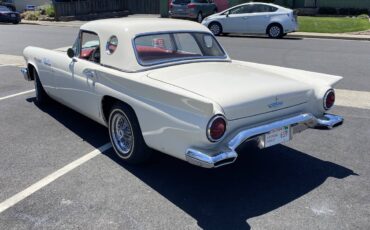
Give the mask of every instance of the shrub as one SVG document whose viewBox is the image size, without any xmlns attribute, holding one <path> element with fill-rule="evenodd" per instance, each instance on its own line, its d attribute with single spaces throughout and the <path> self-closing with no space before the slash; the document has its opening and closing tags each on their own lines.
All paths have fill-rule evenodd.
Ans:
<svg viewBox="0 0 370 230">
<path fill-rule="evenodd" d="M 28 20 L 35 21 L 39 19 L 40 15 L 41 14 L 37 11 L 27 11 L 23 13 L 22 12 L 21 17 L 24 18 L 26 20 Z"/>
<path fill-rule="evenodd" d="M 367 14 L 362 14 L 358 16 L 357 17 L 357 18 L 362 19 L 369 19 L 369 15 Z"/>
<path fill-rule="evenodd" d="M 48 17 L 55 17 L 55 11 L 53 6 L 49 5 L 45 8 L 45 12 Z"/>
<path fill-rule="evenodd" d="M 337 14 L 337 12 L 336 8 L 330 7 L 320 7 L 318 11 L 319 14 L 329 15 L 333 15 Z"/>
</svg>

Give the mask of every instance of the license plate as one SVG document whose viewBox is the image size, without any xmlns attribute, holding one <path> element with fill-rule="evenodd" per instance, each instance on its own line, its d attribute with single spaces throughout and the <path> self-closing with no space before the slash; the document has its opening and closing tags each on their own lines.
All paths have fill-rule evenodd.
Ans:
<svg viewBox="0 0 370 230">
<path fill-rule="evenodd" d="M 290 126 L 285 126 L 277 129 L 275 129 L 264 135 L 264 146 L 265 148 L 282 143 L 287 142 L 291 140 L 291 137 Z"/>
<path fill-rule="evenodd" d="M 15 18 L 17 16 L 15 14 L 11 14 L 11 17 Z"/>
</svg>

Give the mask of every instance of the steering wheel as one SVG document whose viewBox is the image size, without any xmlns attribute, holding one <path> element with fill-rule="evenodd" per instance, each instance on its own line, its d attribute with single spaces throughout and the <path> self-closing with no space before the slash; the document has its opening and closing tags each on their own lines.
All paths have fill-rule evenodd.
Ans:
<svg viewBox="0 0 370 230">
<path fill-rule="evenodd" d="M 100 63 L 100 47 L 97 47 L 92 53 L 89 59 L 91 61 L 98 63 Z"/>
</svg>

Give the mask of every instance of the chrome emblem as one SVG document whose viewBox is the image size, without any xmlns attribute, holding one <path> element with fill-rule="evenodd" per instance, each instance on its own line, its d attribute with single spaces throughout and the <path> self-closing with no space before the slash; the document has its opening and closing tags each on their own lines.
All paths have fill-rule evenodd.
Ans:
<svg viewBox="0 0 370 230">
<path fill-rule="evenodd" d="M 279 99 L 276 95 L 275 100 L 276 101 L 268 105 L 269 108 L 276 108 L 282 106 L 284 104 L 283 101 L 279 101 Z"/>
</svg>

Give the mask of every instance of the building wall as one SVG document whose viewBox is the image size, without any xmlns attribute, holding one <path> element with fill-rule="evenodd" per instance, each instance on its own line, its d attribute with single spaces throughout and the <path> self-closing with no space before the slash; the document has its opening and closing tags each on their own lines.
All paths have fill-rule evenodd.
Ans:
<svg viewBox="0 0 370 230">
<path fill-rule="evenodd" d="M 346 8 L 366 8 L 370 10 L 370 0 L 318 0 L 318 6 L 321 7 L 327 7 Z"/>
<path fill-rule="evenodd" d="M 128 10 L 131 14 L 156 14 L 160 13 L 160 8 L 161 0 L 98 0 L 88 0 L 80 1 L 54 1 L 54 6 L 56 18 L 67 16 L 85 16 L 90 14 L 101 13 L 120 12 Z"/>
<path fill-rule="evenodd" d="M 47 4 L 52 4 L 52 0 L 13 0 L 13 2 L 15 6 L 17 11 L 21 12 L 25 10 L 27 5 L 32 5 L 39 6 Z"/>
</svg>

